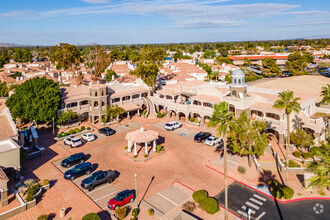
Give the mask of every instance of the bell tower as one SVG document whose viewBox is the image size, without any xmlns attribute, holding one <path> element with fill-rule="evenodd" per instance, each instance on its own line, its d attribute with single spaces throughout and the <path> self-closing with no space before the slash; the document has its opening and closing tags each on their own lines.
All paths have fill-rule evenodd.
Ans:
<svg viewBox="0 0 330 220">
<path fill-rule="evenodd" d="M 247 97 L 247 86 L 245 83 L 245 76 L 244 72 L 240 69 L 237 69 L 233 71 L 232 76 L 232 81 L 230 85 L 230 88 L 231 96 L 239 98 L 243 98 Z"/>
</svg>

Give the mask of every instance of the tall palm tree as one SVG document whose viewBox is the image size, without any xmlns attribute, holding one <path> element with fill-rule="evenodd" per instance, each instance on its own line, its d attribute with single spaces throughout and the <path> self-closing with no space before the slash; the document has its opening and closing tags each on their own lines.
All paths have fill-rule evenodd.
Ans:
<svg viewBox="0 0 330 220">
<path fill-rule="evenodd" d="M 328 143 L 321 143 L 323 144 L 319 147 L 315 148 L 314 154 L 319 157 L 320 160 L 318 161 L 315 160 L 307 165 L 307 170 L 312 173 L 317 174 L 307 181 L 311 182 L 310 183 L 310 186 L 314 187 L 317 186 L 321 191 L 325 188 L 329 188 L 330 186 L 330 144 Z"/>
<path fill-rule="evenodd" d="M 321 96 L 323 97 L 321 101 L 321 104 L 326 105 L 330 103 L 330 84 L 326 84 L 328 85 L 326 87 L 322 87 Z"/>
<path fill-rule="evenodd" d="M 228 134 L 230 128 L 233 127 L 234 118 L 234 114 L 229 111 L 229 107 L 227 102 L 220 102 L 219 104 L 215 104 L 214 107 L 214 111 L 212 115 L 208 124 L 209 127 L 217 127 L 217 134 L 223 137 L 224 142 L 224 173 L 225 195 L 225 219 L 227 220 L 228 218 L 228 193 L 227 172 L 227 132 Z"/>
<path fill-rule="evenodd" d="M 293 111 L 297 113 L 301 110 L 300 104 L 298 101 L 301 99 L 297 97 L 295 99 L 293 91 L 287 90 L 289 91 L 283 91 L 279 93 L 278 92 L 279 99 L 274 102 L 273 108 L 280 110 L 284 110 L 287 118 L 287 132 L 286 151 L 286 186 L 288 183 L 288 149 L 290 142 L 290 115 Z"/>
</svg>

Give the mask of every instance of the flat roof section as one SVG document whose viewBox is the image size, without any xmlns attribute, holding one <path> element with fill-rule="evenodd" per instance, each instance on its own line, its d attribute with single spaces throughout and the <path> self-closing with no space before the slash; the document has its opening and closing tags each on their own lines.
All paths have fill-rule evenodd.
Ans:
<svg viewBox="0 0 330 220">
<path fill-rule="evenodd" d="M 8 140 L 2 141 L 0 143 L 0 153 L 2 153 L 13 150 L 18 148 L 20 147 L 11 140 L 9 138 Z"/>
</svg>

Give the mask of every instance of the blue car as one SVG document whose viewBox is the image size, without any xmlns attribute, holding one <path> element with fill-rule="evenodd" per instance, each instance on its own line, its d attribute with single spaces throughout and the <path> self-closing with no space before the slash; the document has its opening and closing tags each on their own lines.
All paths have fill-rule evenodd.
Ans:
<svg viewBox="0 0 330 220">
<path fill-rule="evenodd" d="M 83 163 L 86 159 L 86 157 L 84 153 L 76 153 L 78 154 L 74 154 L 65 159 L 61 162 L 61 166 L 63 167 L 67 167 L 68 168 L 72 166 L 73 165 Z"/>
<path fill-rule="evenodd" d="M 74 179 L 83 175 L 89 175 L 92 171 L 92 164 L 88 162 L 83 162 L 85 163 L 82 163 L 65 172 L 64 174 L 64 178 L 68 180 L 74 180 Z"/>
</svg>

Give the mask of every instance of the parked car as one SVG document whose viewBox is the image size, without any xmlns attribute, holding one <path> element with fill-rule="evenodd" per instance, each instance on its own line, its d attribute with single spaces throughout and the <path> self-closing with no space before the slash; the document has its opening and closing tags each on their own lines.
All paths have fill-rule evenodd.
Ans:
<svg viewBox="0 0 330 220">
<path fill-rule="evenodd" d="M 81 135 L 82 139 L 89 142 L 90 141 L 92 141 L 96 139 L 94 134 L 90 133 L 86 133 Z"/>
<path fill-rule="evenodd" d="M 169 131 L 172 131 L 176 129 L 181 127 L 182 125 L 182 123 L 173 121 L 169 122 L 165 124 L 165 129 Z"/>
<path fill-rule="evenodd" d="M 81 139 L 75 136 L 71 136 L 69 137 L 64 139 L 64 144 L 67 145 L 71 146 L 72 147 L 78 147 L 82 145 Z"/>
<path fill-rule="evenodd" d="M 204 143 L 207 145 L 212 146 L 213 146 L 220 143 L 222 140 L 222 138 L 220 137 L 211 136 L 207 138 Z"/>
<path fill-rule="evenodd" d="M 65 159 L 61 162 L 61 166 L 64 167 L 71 167 L 73 165 L 83 163 L 86 159 L 86 155 L 83 153 L 76 153 L 78 154 L 74 154 Z"/>
<path fill-rule="evenodd" d="M 116 131 L 108 127 L 105 127 L 100 129 L 97 131 L 101 134 L 105 134 L 104 135 L 108 136 L 112 135 L 116 133 Z"/>
<path fill-rule="evenodd" d="M 194 138 L 195 142 L 199 142 L 200 143 L 204 142 L 207 138 L 211 136 L 212 135 L 208 132 L 200 132 L 196 134 Z"/>
<path fill-rule="evenodd" d="M 82 163 L 65 172 L 64 174 L 64 178 L 67 179 L 73 180 L 78 177 L 84 175 L 89 175 L 92 171 L 92 164 L 88 162 L 83 162 L 85 163 Z"/>
<path fill-rule="evenodd" d="M 119 193 L 113 198 L 109 200 L 108 205 L 109 209 L 111 210 L 115 210 L 119 207 L 124 205 L 130 202 L 133 202 L 135 198 L 133 193 L 129 190 L 125 190 Z"/>
<path fill-rule="evenodd" d="M 106 170 L 108 171 L 98 171 L 92 174 L 87 178 L 82 181 L 81 186 L 82 188 L 87 189 L 90 191 L 91 191 L 97 186 L 107 182 L 110 183 L 112 183 L 116 177 L 116 173 L 115 172 L 111 170 Z"/>
</svg>

